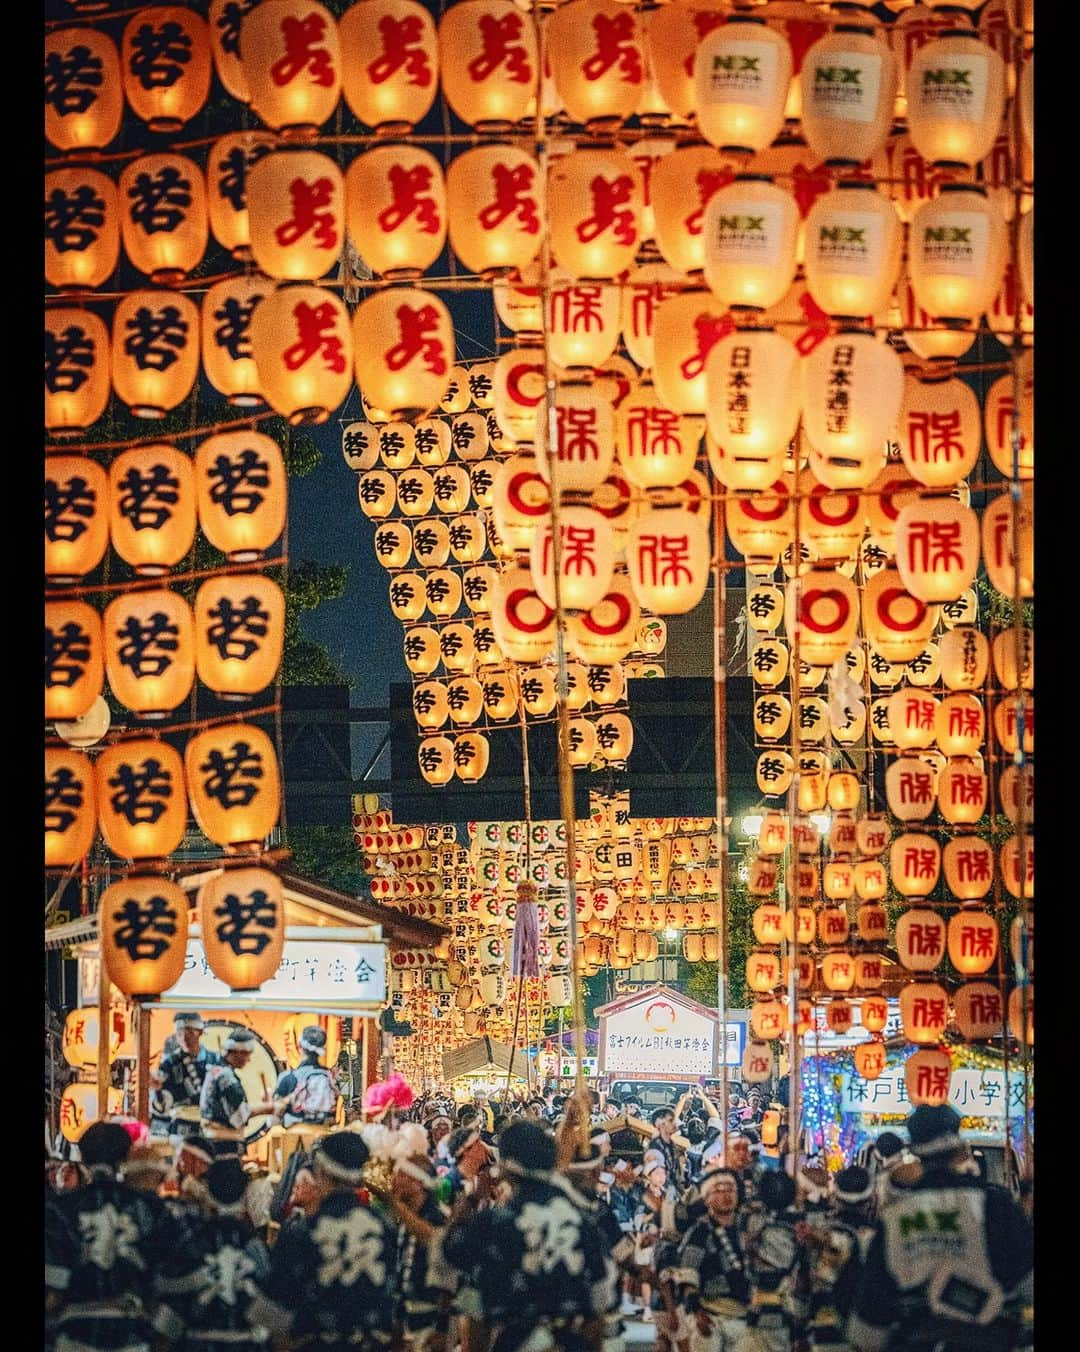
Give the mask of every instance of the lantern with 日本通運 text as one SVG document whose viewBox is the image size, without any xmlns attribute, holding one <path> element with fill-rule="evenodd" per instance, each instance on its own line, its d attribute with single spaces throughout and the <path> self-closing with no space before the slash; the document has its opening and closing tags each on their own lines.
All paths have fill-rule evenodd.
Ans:
<svg viewBox="0 0 1080 1352">
<path fill-rule="evenodd" d="M 167 743 L 146 738 L 117 743 L 104 749 L 95 763 L 95 796 L 102 836 L 112 853 L 123 859 L 144 860 L 165 858 L 177 848 L 183 836 L 187 820 L 187 801 L 182 760 L 178 751 Z"/>
<path fill-rule="evenodd" d="M 342 60 L 336 21 L 328 9 L 314 0 L 262 0 L 243 17 L 240 33 L 240 54 L 244 77 L 250 91 L 250 106 L 267 127 L 286 135 L 301 136 L 312 135 L 335 112 L 342 86 Z"/>
<path fill-rule="evenodd" d="M 161 576 L 188 554 L 194 538 L 196 517 L 196 490 L 191 458 L 168 444 L 153 444 L 123 452 L 112 461 L 109 476 L 109 521 L 113 549 L 142 576 Z"/>
<path fill-rule="evenodd" d="M 972 32 L 959 28 L 947 31 L 919 48 L 909 63 L 906 78 L 908 132 L 915 148 L 928 165 L 971 168 L 988 156 L 998 134 L 1005 103 L 1005 64 L 1001 55 Z"/>
<path fill-rule="evenodd" d="M 202 109 L 210 89 L 212 62 L 207 22 L 188 6 L 155 5 L 137 11 L 124 27 L 121 48 L 121 75 L 126 103 L 134 115 L 146 123 L 152 132 L 176 132 Z"/>
<path fill-rule="evenodd" d="M 897 352 L 865 331 L 847 330 L 829 336 L 803 360 L 803 424 L 809 444 L 828 462 L 873 466 L 865 482 L 851 485 L 865 488 L 879 469 L 874 460 L 894 430 L 903 392 L 904 368 Z"/>
<path fill-rule="evenodd" d="M 47 585 L 67 585 L 90 572 L 100 563 L 109 541 L 108 478 L 104 468 L 87 456 L 49 455 L 45 462 L 44 487 L 44 574 Z"/>
<path fill-rule="evenodd" d="M 762 151 L 771 144 L 783 126 L 785 105 L 793 69 L 792 51 L 786 37 L 757 16 L 738 14 L 700 40 L 694 59 L 695 111 L 700 133 L 713 145 L 725 151 Z"/>
<path fill-rule="evenodd" d="M 249 562 L 259 557 L 275 543 L 284 528 L 286 508 L 286 474 L 282 454 L 276 442 L 264 433 L 247 430 L 215 434 L 200 443 L 194 457 L 195 486 L 199 525 L 209 542 L 232 562 Z"/>
<path fill-rule="evenodd" d="M 104 673 L 103 639 L 101 621 L 97 611 L 85 602 L 76 599 L 45 602 L 44 716 L 47 720 L 71 721 L 87 712 L 101 693 Z"/>
<path fill-rule="evenodd" d="M 110 143 L 119 131 L 124 105 L 120 57 L 114 42 L 107 34 L 92 28 L 66 26 L 52 29 L 44 37 L 45 136 L 61 153 L 102 149 Z"/>
<path fill-rule="evenodd" d="M 556 92 L 571 120 L 593 128 L 615 126 L 638 111 L 647 87 L 642 19 L 631 8 L 613 0 L 572 0 L 553 11 L 545 29 L 545 45 Z"/>
<path fill-rule="evenodd" d="M 841 22 L 813 43 L 805 55 L 800 73 L 801 131 L 812 153 L 830 166 L 856 166 L 871 158 L 882 146 L 892 125 L 898 77 L 897 62 L 884 36 L 871 26 Z"/>
<path fill-rule="evenodd" d="M 873 1039 L 859 1044 L 853 1050 L 853 1060 L 856 1073 L 866 1080 L 876 1080 L 885 1070 L 887 1061 L 887 1052 L 884 1042 Z"/>
<path fill-rule="evenodd" d="M 584 367 L 592 370 L 601 366 L 613 353 L 619 337 L 620 287 L 602 282 L 577 282 L 563 269 L 554 270 L 550 276 L 547 310 L 548 350 L 551 362 L 567 370 Z"/>
<path fill-rule="evenodd" d="M 79 862 L 87 853 L 94 841 L 97 825 L 94 769 L 88 757 L 78 750 L 54 746 L 45 748 L 44 779 L 44 863 L 46 867 L 69 867 Z"/>
<path fill-rule="evenodd" d="M 902 225 L 895 207 L 870 183 L 856 178 L 843 181 L 815 201 L 805 221 L 805 264 L 807 288 L 813 301 L 830 317 L 853 320 L 880 312 L 888 303 L 899 274 L 902 243 Z"/>
<path fill-rule="evenodd" d="M 925 907 L 916 906 L 902 912 L 896 923 L 895 940 L 897 956 L 902 966 L 908 971 L 923 972 L 931 971 L 938 967 L 945 953 L 946 943 L 946 923 L 935 911 Z"/>
<path fill-rule="evenodd" d="M 630 391 L 620 402 L 617 413 L 617 445 L 619 465 L 631 485 L 638 488 L 673 487 L 682 483 L 693 469 L 702 432 L 700 419 L 676 413 L 660 401 L 652 384 L 634 381 Z"/>
<path fill-rule="evenodd" d="M 438 91 L 438 42 L 434 18 L 417 0 L 372 0 L 362 5 L 350 5 L 338 20 L 344 98 L 358 121 L 381 133 L 406 134 L 428 112 Z"/>
<path fill-rule="evenodd" d="M 942 863 L 948 888 L 952 895 L 962 901 L 974 901 L 985 897 L 992 887 L 994 876 L 994 851 L 989 843 L 974 835 L 963 835 L 948 841 L 943 848 Z"/>
<path fill-rule="evenodd" d="M 685 508 L 666 508 L 647 511 L 632 523 L 627 546 L 627 564 L 631 589 L 641 605 L 660 615 L 685 613 L 696 606 L 704 594 L 709 574 L 710 548 L 708 523 Z"/>
<path fill-rule="evenodd" d="M 1012 598 L 1018 589 L 1022 598 L 1032 597 L 1034 589 L 1034 540 L 1033 517 L 1034 499 L 1031 480 L 1024 482 L 1016 499 L 1007 491 L 992 499 L 982 513 L 981 526 L 983 560 L 991 585 L 1004 596 Z"/>
<path fill-rule="evenodd" d="M 536 663 L 546 656 L 555 645 L 555 612 L 541 598 L 535 589 L 531 572 L 527 568 L 515 567 L 499 575 L 491 617 L 498 644 L 507 657 L 516 662 Z M 540 713 L 548 702 L 546 672 L 531 673 L 528 681 L 536 680 L 541 689 L 537 690 L 535 704 L 530 698 L 534 687 L 526 687 L 526 678 L 522 684 L 522 698 L 530 712 Z"/>
<path fill-rule="evenodd" d="M 665 261 L 679 273 L 701 273 L 705 260 L 703 227 L 705 209 L 713 194 L 733 180 L 734 174 L 717 150 L 709 146 L 685 146 L 664 154 L 652 169 L 649 185 L 653 206 L 656 245 Z"/>
<path fill-rule="evenodd" d="M 510 0 L 460 0 L 443 11 L 437 28 L 442 93 L 453 112 L 465 123 L 481 131 L 502 131 L 525 116 L 535 91 L 538 63 L 536 25 Z"/>
<path fill-rule="evenodd" d="M 246 699 L 270 686 L 276 678 L 281 659 L 284 630 L 285 602 L 281 588 L 272 579 L 256 574 L 234 574 L 208 580 L 200 586 L 194 607 L 196 672 L 203 684 L 226 699 Z"/>
<path fill-rule="evenodd" d="M 110 688 L 117 699 L 141 719 L 158 719 L 177 707 L 189 694 L 195 677 L 194 626 L 190 607 L 182 597 L 164 588 L 118 595 L 105 609 L 102 619 L 106 669 Z"/>
<path fill-rule="evenodd" d="M 609 590 L 613 567 L 613 544 L 611 527 L 602 515 L 589 508 L 565 507 L 559 513 L 559 577 L 562 606 L 568 609 L 588 610 L 598 603 Z M 552 526 L 549 521 L 539 525 L 530 545 L 530 569 L 536 591 L 545 605 L 555 606 L 555 550 Z"/>
<path fill-rule="evenodd" d="M 937 804 L 943 820 L 951 824 L 973 824 L 979 821 L 986 811 L 989 790 L 988 777 L 976 761 L 964 757 L 951 758 L 938 776 L 937 787 Z"/>
<path fill-rule="evenodd" d="M 903 1034 L 909 1041 L 921 1046 L 936 1045 L 941 1041 L 949 1020 L 948 995 L 944 988 L 935 982 L 918 980 L 903 987 L 900 993 L 900 1009 Z"/>
<path fill-rule="evenodd" d="M 229 850 L 242 850 L 260 846 L 277 823 L 280 804 L 280 775 L 273 743 L 267 734 L 252 724 L 236 723 L 212 727 L 191 736 L 185 749 L 185 767 L 192 809 L 201 830 L 209 839 Z"/>
<path fill-rule="evenodd" d="M 918 656 L 930 639 L 937 616 L 937 606 L 926 604 L 907 591 L 897 569 L 884 568 L 869 578 L 864 587 L 861 607 L 865 635 L 872 648 L 888 662 L 897 663 L 909 661 Z"/>
<path fill-rule="evenodd" d="M 956 378 L 929 380 L 916 378 L 909 373 L 905 377 L 903 398 L 897 428 L 899 445 L 904 464 L 914 478 L 931 488 L 950 488 L 965 478 L 973 470 L 979 454 L 982 429 L 978 402 L 970 386 Z"/>
<path fill-rule="evenodd" d="M 543 237 L 542 173 L 536 159 L 522 149 L 507 144 L 472 148 L 453 159 L 447 169 L 446 190 L 451 248 L 468 270 L 489 277 L 529 267 L 538 253 Z"/>
<path fill-rule="evenodd" d="M 640 612 L 640 606 L 628 579 L 622 575 L 614 575 L 608 590 L 598 603 L 588 610 L 570 618 L 568 629 L 569 640 L 576 656 L 594 665 L 607 666 L 620 662 L 635 645 Z"/>
<path fill-rule="evenodd" d="M 212 144 L 208 153 L 206 167 L 206 181 L 209 227 L 216 240 L 238 260 L 247 261 L 251 259 L 250 238 L 250 221 L 247 196 L 247 178 L 251 167 L 275 148 L 274 138 L 265 132 L 246 131 L 224 135 Z"/>
<path fill-rule="evenodd" d="M 576 279 L 589 280 L 615 278 L 633 265 L 640 241 L 640 218 L 644 196 L 641 172 L 625 150 L 574 150 L 549 166 L 547 188 L 548 220 L 551 245 L 560 266 Z"/>
<path fill-rule="evenodd" d="M 764 461 L 785 451 L 796 431 L 801 409 L 801 387 L 798 352 L 790 341 L 772 329 L 741 328 L 721 338 L 710 349 L 706 363 L 707 421 L 711 436 L 731 457 Z"/>
<path fill-rule="evenodd" d="M 548 446 L 548 406 L 540 405 L 536 414 L 537 469 L 545 480 L 550 480 L 560 493 L 571 491 L 587 492 L 599 486 L 607 477 L 613 466 L 615 435 L 615 417 L 611 404 L 588 385 L 564 384 L 557 388 L 554 401 L 555 423 L 554 445 Z"/>
<path fill-rule="evenodd" d="M 723 305 L 739 309 L 766 310 L 786 296 L 795 274 L 799 210 L 794 197 L 765 174 L 741 174 L 712 195 L 704 210 L 702 233 L 704 238 L 704 276 L 707 286 Z"/>
<path fill-rule="evenodd" d="M 44 427 L 54 437 L 72 437 L 80 434 L 101 416 L 109 400 L 111 359 L 109 334 L 103 321 L 91 311 L 76 308 L 58 307 L 46 309 L 44 325 Z"/>
<path fill-rule="evenodd" d="M 1000 208 L 986 196 L 985 190 L 966 183 L 943 184 L 937 197 L 920 207 L 909 227 L 909 275 L 917 304 L 935 321 L 947 325 L 974 324 L 989 307 L 1001 286 L 1007 251 L 1007 231 Z"/>
<path fill-rule="evenodd" d="M 886 797 L 890 811 L 898 820 L 904 822 L 925 820 L 935 807 L 935 778 L 932 768 L 917 756 L 904 755 L 899 757 L 888 767 L 885 777 Z"/>
<path fill-rule="evenodd" d="M 345 216 L 349 237 L 366 263 L 378 275 L 394 278 L 417 277 L 439 257 L 446 239 L 448 219 L 447 190 L 441 165 L 429 152 L 418 147 L 396 145 L 379 147 L 353 159 L 344 176 Z"/>
<path fill-rule="evenodd" d="M 117 187 L 121 233 L 126 257 L 133 267 L 159 285 L 179 285 L 201 262 L 209 236 L 206 184 L 201 167 L 184 155 L 157 154 L 137 157 L 122 170 Z"/>
<path fill-rule="evenodd" d="M 259 373 L 253 356 L 250 334 L 253 311 L 258 302 L 273 290 L 273 283 L 257 273 L 223 280 L 210 286 L 203 298 L 201 310 L 201 350 L 203 370 L 210 383 L 235 407 L 256 407 L 263 402 L 259 387 Z"/>
<path fill-rule="evenodd" d="M 1005 1020 L 1005 1015 L 1001 993 L 997 986 L 988 980 L 963 983 L 952 995 L 957 1026 L 966 1042 L 981 1041 L 1001 1036 Z"/>
<path fill-rule="evenodd" d="M 982 975 L 989 971 L 996 961 L 999 947 L 999 934 L 997 921 L 992 915 L 978 908 L 963 908 L 951 917 L 948 924 L 948 951 L 950 960 L 958 972 L 965 976 Z"/>
<path fill-rule="evenodd" d="M 414 288 L 394 288 L 370 296 L 357 307 L 353 316 L 356 380 L 367 399 L 396 418 L 410 419 L 424 415 L 438 405 L 446 390 L 454 359 L 453 327 L 446 306 L 434 295 Z"/>
<path fill-rule="evenodd" d="M 251 348 L 258 372 L 261 392 L 267 403 L 293 425 L 324 422 L 344 401 L 352 382 L 353 342 L 348 313 L 343 302 L 328 288 L 296 284 L 277 287 L 256 304 L 251 321 Z"/>
<path fill-rule="evenodd" d="M 118 261 L 120 244 L 119 201 L 116 186 L 108 176 L 91 168 L 56 169 L 44 177 L 44 266 L 46 282 L 58 291 L 82 291 L 101 286 L 112 274 Z"/>
<path fill-rule="evenodd" d="M 246 185 L 252 258 L 259 270 L 279 281 L 316 281 L 340 260 L 345 234 L 345 186 L 341 169 L 328 155 L 306 150 L 284 150 L 265 155 L 248 171 Z"/>
<path fill-rule="evenodd" d="M 276 874 L 265 868 L 243 868 L 220 872 L 208 879 L 199 889 L 198 900 L 201 934 L 207 962 L 215 975 L 234 991 L 244 993 L 256 990 L 274 975 L 280 965 L 285 941 L 285 907 L 282 883 Z"/>
<path fill-rule="evenodd" d="M 920 833 L 905 832 L 895 838 L 890 846 L 889 874 L 895 890 L 905 897 L 927 897 L 937 884 L 941 865 L 941 850 L 937 841 L 931 836 Z"/>
<path fill-rule="evenodd" d="M 102 956 L 109 979 L 127 997 L 155 996 L 164 993 L 178 981 L 183 971 L 187 954 L 189 897 L 178 884 L 159 877 L 128 877 L 105 888 L 99 904 L 99 924 Z"/>
<path fill-rule="evenodd" d="M 915 1106 L 940 1106 L 948 1103 L 952 1069 L 951 1055 L 946 1049 L 924 1046 L 910 1055 L 904 1064 L 905 1087 L 909 1101 Z M 937 1038 L 927 1038 L 927 1042 L 935 1042 Z"/>
<path fill-rule="evenodd" d="M 855 638 L 859 617 L 859 595 L 855 583 L 832 568 L 812 568 L 808 573 L 787 583 L 785 599 L 785 630 L 790 640 L 798 642 L 801 659 L 813 665 L 830 666 L 845 655 Z"/>
<path fill-rule="evenodd" d="M 159 419 L 185 399 L 192 389 L 199 367 L 199 310 L 188 297 L 178 292 L 160 291 L 128 292 L 117 304 L 113 315 L 111 377 L 115 392 L 137 418 Z"/>
</svg>

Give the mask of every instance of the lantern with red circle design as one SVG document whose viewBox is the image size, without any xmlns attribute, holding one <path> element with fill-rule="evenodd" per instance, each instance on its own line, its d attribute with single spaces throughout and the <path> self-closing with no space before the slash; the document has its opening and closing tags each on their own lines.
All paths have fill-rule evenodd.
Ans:
<svg viewBox="0 0 1080 1352">
<path fill-rule="evenodd" d="M 448 310 L 436 296 L 418 289 L 394 289 L 371 295 L 358 306 L 353 317 L 356 380 L 368 400 L 395 417 L 411 418 L 428 413 L 439 404 L 446 390 L 454 358 L 453 330 Z"/>
<path fill-rule="evenodd" d="M 119 257 L 120 235 L 120 208 L 116 185 L 107 175 L 88 168 L 57 169 L 45 175 L 44 222 L 45 243 L 44 258 L 45 278 L 52 288 L 65 292 L 77 292 L 101 286 L 114 271 Z"/>
<path fill-rule="evenodd" d="M 109 540 L 108 481 L 105 469 L 86 456 L 53 456 L 46 457 L 44 483 L 44 576 L 48 584 L 67 585 L 95 569 L 104 555 Z"/>
<path fill-rule="evenodd" d="M 737 14 L 703 38 L 698 46 L 694 61 L 695 105 L 698 127 L 709 143 L 727 151 L 762 151 L 771 144 L 783 126 L 785 104 L 793 70 L 792 52 L 786 37 L 757 16 Z"/>
<path fill-rule="evenodd" d="M 205 836 L 230 851 L 258 848 L 277 823 L 280 804 L 280 779 L 276 754 L 270 736 L 252 724 L 234 723 L 210 728 L 192 735 L 185 749 L 185 767 L 193 813 Z"/>
<path fill-rule="evenodd" d="M 616 278 L 633 265 L 640 240 L 640 218 L 644 197 L 642 174 L 628 154 L 620 149 L 603 150 L 575 150 L 553 163 L 548 170 L 547 197 L 551 246 L 560 267 L 581 280 Z"/>
<path fill-rule="evenodd" d="M 246 993 L 256 990 L 273 977 L 281 963 L 285 938 L 285 909 L 282 883 L 276 874 L 265 868 L 244 868 L 220 872 L 202 885 L 198 894 L 201 935 L 207 961 L 214 974 L 235 992 Z"/>
<path fill-rule="evenodd" d="M 545 44 L 557 94 L 571 120 L 589 126 L 613 126 L 637 112 L 647 85 L 641 21 L 631 8 L 611 0 L 571 0 L 555 9 L 545 29 Z"/>
<path fill-rule="evenodd" d="M 394 145 L 373 149 L 353 160 L 345 174 L 345 217 L 350 238 L 364 260 L 376 274 L 392 278 L 417 277 L 439 257 L 446 239 L 448 219 L 447 190 L 440 163 L 428 152 L 420 148 Z"/>
<path fill-rule="evenodd" d="M 44 867 L 69 867 L 79 862 L 93 845 L 97 827 L 94 768 L 88 757 L 79 751 L 64 747 L 46 747 L 44 764 Z"/>
<path fill-rule="evenodd" d="M 593 665 L 609 666 L 622 660 L 635 645 L 640 613 L 640 607 L 627 578 L 621 575 L 614 575 L 606 595 L 593 608 L 570 618 L 569 637 L 576 655 Z"/>
<path fill-rule="evenodd" d="M 215 434 L 199 444 L 194 460 L 195 481 L 199 526 L 212 545 L 224 553 L 230 562 L 249 562 L 261 556 L 277 541 L 284 527 L 286 508 L 286 474 L 281 450 L 270 436 L 252 430 Z"/>
<path fill-rule="evenodd" d="M 126 740 L 106 748 L 95 762 L 95 794 L 102 836 L 111 852 L 121 858 L 137 860 L 162 859 L 172 854 L 180 844 L 187 824 L 187 801 L 180 753 L 167 743 L 149 739 Z"/>
<path fill-rule="evenodd" d="M 115 45 L 108 35 L 93 28 L 64 26 L 45 35 L 44 48 L 45 135 L 62 153 L 105 148 L 119 131 L 124 105 L 120 57 Z"/>
<path fill-rule="evenodd" d="M 312 135 L 335 112 L 342 86 L 342 62 L 337 25 L 331 12 L 315 0 L 261 0 L 243 19 L 240 34 L 240 54 L 252 109 L 268 127 L 287 135 Z"/>
<path fill-rule="evenodd" d="M 343 96 L 359 122 L 385 134 L 404 135 L 427 114 L 438 91 L 438 42 L 434 20 L 426 8 L 414 0 L 369 0 L 363 5 L 349 5 L 337 23 L 342 57 Z"/>
<path fill-rule="evenodd" d="M 969 1042 L 985 1040 L 1002 1035 L 1005 1016 L 1001 993 L 997 986 L 988 981 L 966 982 L 957 989 L 952 997 L 957 1025 L 965 1040 Z"/>
<path fill-rule="evenodd" d="M 790 640 L 798 642 L 801 659 L 812 665 L 828 666 L 844 656 L 855 638 L 859 616 L 859 598 L 857 589 L 852 581 L 833 569 L 812 568 L 808 573 L 787 583 L 785 601 L 785 629 Z"/>
<path fill-rule="evenodd" d="M 123 91 L 130 110 L 154 132 L 176 132 L 202 109 L 209 93 L 212 64 L 209 32 L 206 21 L 189 6 L 151 6 L 138 11 L 124 27 L 121 50 Z"/>
<path fill-rule="evenodd" d="M 481 131 L 505 130 L 526 115 L 535 92 L 538 64 L 536 28 L 530 18 L 509 0 L 460 0 L 443 11 L 438 30 L 439 59 L 443 94 L 454 113 L 469 125 Z"/>
<path fill-rule="evenodd" d="M 508 658 L 523 663 L 538 662 L 552 650 L 555 642 L 555 612 L 537 595 L 530 570 L 523 568 L 512 568 L 499 576 L 491 616 L 498 645 Z M 529 694 L 523 682 L 522 692 L 527 708 L 530 704 Z M 537 693 L 540 706 L 547 703 L 542 690 Z M 540 707 L 530 711 L 541 712 Z"/>
<path fill-rule="evenodd" d="M 186 959 L 189 903 L 187 894 L 178 884 L 156 877 L 130 877 L 106 887 L 99 905 L 101 952 L 109 980 L 127 997 L 159 996 L 172 987 L 182 975 Z"/>
<path fill-rule="evenodd" d="M 546 373 L 541 349 L 516 347 L 501 355 L 496 363 L 494 373 L 494 412 L 502 431 L 516 443 L 532 445 L 537 431 L 537 413 L 544 400 L 546 387 Z"/>
<path fill-rule="evenodd" d="M 352 333 L 345 305 L 330 289 L 304 285 L 279 286 L 260 300 L 253 313 L 251 325 L 252 354 L 257 366 L 261 390 L 266 402 L 293 425 L 324 422 L 344 401 L 352 382 Z"/>
<path fill-rule="evenodd" d="M 44 427 L 56 438 L 77 436 L 98 419 L 104 411 L 110 395 L 110 342 L 108 332 L 102 320 L 91 311 L 66 307 L 47 309 L 45 314 L 44 351 L 45 362 Z"/>
<path fill-rule="evenodd" d="M 937 607 L 925 603 L 912 595 L 905 587 L 898 571 L 890 568 L 883 568 L 868 580 L 864 588 L 862 607 L 864 631 L 872 647 L 889 662 L 905 662 L 917 657 L 930 639 L 937 616 Z"/>
</svg>

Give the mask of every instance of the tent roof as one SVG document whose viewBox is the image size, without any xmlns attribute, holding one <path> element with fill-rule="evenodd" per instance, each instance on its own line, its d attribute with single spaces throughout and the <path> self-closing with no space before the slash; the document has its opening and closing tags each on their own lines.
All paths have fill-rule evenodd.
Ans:
<svg viewBox="0 0 1080 1352">
<path fill-rule="evenodd" d="M 718 1021 L 719 1017 L 716 1009 L 704 1005 L 697 1001 L 666 985 L 659 983 L 646 988 L 632 991 L 602 1006 L 597 1006 L 594 1012 L 598 1016 L 608 1016 L 659 998 L 683 1007 L 703 1016 Z"/>
<path fill-rule="evenodd" d="M 506 1075 L 511 1065 L 511 1048 L 487 1037 L 481 1037 L 460 1047 L 445 1052 L 442 1059 L 444 1079 L 451 1080 L 466 1075 L 498 1074 Z M 528 1060 L 519 1050 L 513 1053 L 513 1074 L 522 1079 L 528 1079 Z"/>
</svg>

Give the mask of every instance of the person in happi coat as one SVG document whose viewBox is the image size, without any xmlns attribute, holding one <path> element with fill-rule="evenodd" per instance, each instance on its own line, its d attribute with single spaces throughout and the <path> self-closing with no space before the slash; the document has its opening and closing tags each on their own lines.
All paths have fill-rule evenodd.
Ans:
<svg viewBox="0 0 1080 1352">
<path fill-rule="evenodd" d="M 810 1335 L 813 1348 L 839 1352 L 849 1352 L 850 1346 L 846 1339 L 846 1328 L 864 1259 L 873 1235 L 876 1202 L 872 1180 L 867 1168 L 852 1164 L 835 1175 L 827 1213 L 817 1224 L 810 1227 L 803 1238 L 807 1248 L 810 1285 Z"/>
<path fill-rule="evenodd" d="M 368 1352 L 389 1344 L 398 1305 L 397 1240 L 395 1229 L 382 1212 L 358 1197 L 369 1152 L 359 1133 L 346 1130 L 328 1134 L 313 1153 L 311 1167 L 318 1203 L 310 1216 L 298 1216 L 281 1230 L 271 1252 L 270 1269 L 249 1309 L 249 1320 L 268 1329 L 277 1346 L 284 1349 L 308 1347 L 314 1352 Z"/>
<path fill-rule="evenodd" d="M 302 1123 L 319 1126 L 330 1126 L 335 1122 L 341 1093 L 335 1072 L 323 1064 L 322 1059 L 326 1052 L 327 1036 L 325 1030 L 315 1024 L 302 1029 L 299 1043 L 302 1059 L 295 1069 L 284 1071 L 279 1077 L 272 1093 L 276 1114 L 285 1128 Z"/>
<path fill-rule="evenodd" d="M 685 1311 L 691 1352 L 729 1352 L 745 1328 L 745 1318 L 750 1296 L 750 1283 L 738 1220 L 740 1201 L 738 1180 L 733 1170 L 719 1166 L 709 1171 L 698 1184 L 698 1195 L 705 1211 L 692 1221 L 682 1237 L 663 1292 L 670 1322 L 673 1307 Z"/>
<path fill-rule="evenodd" d="M 457 1270 L 477 1301 L 478 1346 L 490 1346 L 490 1352 L 538 1352 L 556 1347 L 562 1352 L 601 1352 L 604 1335 L 604 1316 L 612 1302 L 615 1271 L 600 1232 L 576 1201 L 565 1179 L 556 1173 L 557 1145 L 552 1135 L 536 1123 L 521 1120 L 508 1127 L 499 1140 L 499 1172 L 509 1194 L 499 1204 L 452 1222 L 438 1243 L 441 1258 Z"/>
<path fill-rule="evenodd" d="M 200 1112 L 204 1135 L 211 1141 L 216 1159 L 243 1152 L 245 1127 L 252 1116 L 273 1114 L 275 1102 L 271 1096 L 254 1105 L 249 1102 L 246 1090 L 238 1072 L 248 1064 L 256 1046 L 254 1034 L 248 1029 L 236 1026 L 222 1043 L 223 1061 L 209 1068 L 203 1084 L 200 1100 Z"/>
<path fill-rule="evenodd" d="M 614 1181 L 606 1169 L 606 1151 L 611 1142 L 606 1132 L 594 1132 L 586 1147 L 579 1147 L 564 1164 L 562 1171 L 570 1184 L 572 1196 L 599 1231 L 618 1277 L 612 1288 L 611 1303 L 604 1316 L 604 1352 L 621 1352 L 625 1346 L 619 1299 L 619 1283 L 632 1264 L 634 1244 L 631 1236 L 625 1233 L 602 1193 L 601 1179 Z"/>
<path fill-rule="evenodd" d="M 152 1092 L 156 1105 L 156 1115 L 165 1129 L 164 1134 L 183 1136 L 199 1133 L 199 1107 L 203 1084 L 210 1067 L 220 1065 L 223 1057 L 201 1045 L 205 1023 L 197 1012 L 179 1011 L 174 1016 L 174 1045 L 163 1053 L 154 1075 Z"/>
</svg>

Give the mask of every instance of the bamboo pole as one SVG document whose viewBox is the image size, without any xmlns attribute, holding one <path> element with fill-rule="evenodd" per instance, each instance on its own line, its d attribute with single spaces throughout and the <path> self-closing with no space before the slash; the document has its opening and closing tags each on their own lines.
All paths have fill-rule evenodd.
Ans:
<svg viewBox="0 0 1080 1352">
<path fill-rule="evenodd" d="M 720 1079 L 720 1112 L 726 1152 L 729 1112 L 727 1060 L 727 975 L 728 957 L 727 938 L 728 852 L 726 748 L 726 600 L 725 571 L 720 565 L 724 557 L 725 523 L 725 497 L 721 491 L 713 499 L 713 689 L 715 800 L 715 834 L 718 859 L 718 921 L 717 1004 L 720 1043 L 718 1075 Z"/>
</svg>

